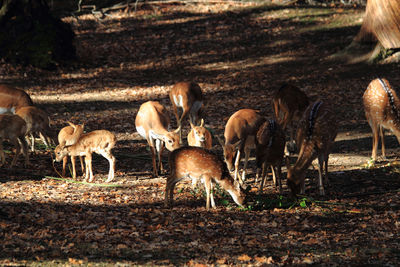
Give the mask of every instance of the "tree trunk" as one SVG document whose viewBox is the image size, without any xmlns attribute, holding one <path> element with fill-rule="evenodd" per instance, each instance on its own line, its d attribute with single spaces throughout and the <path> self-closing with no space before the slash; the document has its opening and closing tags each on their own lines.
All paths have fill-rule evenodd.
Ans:
<svg viewBox="0 0 400 267">
<path fill-rule="evenodd" d="M 378 41 L 384 49 L 393 49 L 400 48 L 400 0 L 368 0 L 366 8 L 366 13 L 359 34 L 355 37 L 355 41 L 360 43 L 367 42 L 374 42 Z"/>
<path fill-rule="evenodd" d="M 71 59 L 75 57 L 75 50 L 72 42 L 75 35 L 68 24 L 64 23 L 59 19 L 52 16 L 45 0 L 0 0 L 0 57 L 10 62 L 21 64 L 30 64 L 42 68 L 53 68 L 61 62 Z"/>
</svg>

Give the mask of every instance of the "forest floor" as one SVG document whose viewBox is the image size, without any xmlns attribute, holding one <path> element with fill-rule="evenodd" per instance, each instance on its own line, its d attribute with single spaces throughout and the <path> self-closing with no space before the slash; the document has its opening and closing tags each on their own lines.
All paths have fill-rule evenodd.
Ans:
<svg viewBox="0 0 400 267">
<path fill-rule="evenodd" d="M 25 89 L 37 105 L 50 115 L 52 127 L 58 131 L 70 121 L 85 124 L 85 130 L 107 129 L 116 134 L 118 141 L 113 151 L 117 159 L 115 180 L 109 184 L 104 183 L 108 172 L 108 162 L 100 156 L 93 156 L 95 183 L 89 184 L 60 177 L 61 163 L 52 163 L 53 153 L 43 148 L 31 156 L 31 167 L 23 168 L 22 157 L 15 168 L 0 167 L 0 265 L 68 266 L 79 265 L 102 266 L 157 265 L 263 265 L 396 266 L 400 261 L 400 171 L 398 143 L 393 135 L 387 136 L 387 160 L 381 160 L 374 166 L 368 166 L 372 146 L 371 133 L 363 112 L 362 95 L 370 81 L 377 77 L 386 77 L 396 89 L 400 83 L 399 66 L 392 64 L 380 65 L 352 64 L 330 61 L 329 57 L 350 44 L 360 27 L 365 9 L 338 5 L 324 6 L 283 6 L 257 3 L 228 1 L 176 2 L 140 5 L 135 13 L 117 11 L 101 20 L 89 14 L 63 19 L 71 23 L 76 34 L 77 61 L 52 72 L 28 67 L 15 67 L 0 61 L 0 81 Z M 291 83 L 301 88 L 312 100 L 321 99 L 332 102 L 339 122 L 338 134 L 329 162 L 329 183 L 324 197 L 319 196 L 312 178 L 318 175 L 315 167 L 307 171 L 307 195 L 295 201 L 290 199 L 283 166 L 284 193 L 279 196 L 269 180 L 262 196 L 257 197 L 254 173 L 250 171 L 246 184 L 252 187 L 250 194 L 252 201 L 244 208 L 237 207 L 227 193 L 217 189 L 217 210 L 206 211 L 203 189 L 192 190 L 189 181 L 180 183 L 175 191 L 175 206 L 170 209 L 163 207 L 166 174 L 156 179 L 151 177 L 151 157 L 145 141 L 138 137 L 134 124 L 139 105 L 148 100 L 158 100 L 169 108 L 168 91 L 175 82 L 189 80 L 199 83 L 206 97 L 205 116 L 206 126 L 216 135 L 222 136 L 225 124 L 230 115 L 242 108 L 256 108 L 272 118 L 271 95 L 282 83 Z M 216 139 L 212 150 L 221 155 L 222 151 Z M 250 170 L 256 165 L 251 157 Z M 172 117 L 172 128 L 176 127 L 176 121 Z M 184 132 L 190 128 L 186 122 Z"/>
</svg>

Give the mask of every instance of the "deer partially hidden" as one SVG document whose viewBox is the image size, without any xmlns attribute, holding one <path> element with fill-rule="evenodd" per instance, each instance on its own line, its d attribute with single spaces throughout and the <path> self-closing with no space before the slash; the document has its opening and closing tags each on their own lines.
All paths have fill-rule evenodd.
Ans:
<svg viewBox="0 0 400 267">
<path fill-rule="evenodd" d="M 202 179 L 204 183 L 206 192 L 206 209 L 209 210 L 211 204 L 212 208 L 216 208 L 212 192 L 212 183 L 216 182 L 231 195 L 236 204 L 242 206 L 245 201 L 245 194 L 239 183 L 233 180 L 224 162 L 211 152 L 202 148 L 196 147 L 182 147 L 170 153 L 169 158 L 170 174 L 167 179 L 165 198 L 165 206 L 172 206 L 174 189 L 176 183 L 184 179 Z"/>
<path fill-rule="evenodd" d="M 202 91 L 200 87 L 197 83 L 191 82 L 179 82 L 174 85 L 171 89 L 169 96 L 178 125 L 179 131 L 180 142 L 182 143 L 182 123 L 186 116 L 189 115 L 189 119 L 192 125 L 197 125 L 200 116 L 199 113 L 201 108 L 203 104 L 203 98 Z M 181 109 L 181 115 L 178 114 Z"/>
<path fill-rule="evenodd" d="M 29 95 L 24 91 L 19 89 L 15 88 L 2 84 L 0 84 L 0 114 L 10 113 L 11 114 L 15 114 L 16 110 L 21 107 L 28 106 L 33 106 L 33 102 Z"/>
<path fill-rule="evenodd" d="M 83 133 L 84 129 L 84 124 L 80 125 L 74 124 L 72 122 L 68 122 L 69 125 L 62 128 L 59 132 L 58 137 L 59 149 L 62 147 L 74 145 L 78 140 Z M 76 179 L 75 155 L 70 155 L 71 159 L 72 167 L 72 179 Z M 68 159 L 67 155 L 63 159 L 63 164 L 62 175 L 64 178 L 66 171 L 66 166 Z M 83 163 L 83 156 L 79 156 L 82 172 L 84 175 L 85 171 Z"/>
<path fill-rule="evenodd" d="M 204 127 L 204 119 L 201 119 L 201 123 L 200 126 L 196 126 L 191 122 L 190 121 L 191 129 L 191 130 L 188 135 L 187 138 L 189 146 L 203 147 L 203 148 L 207 149 L 211 149 L 212 147 L 212 136 L 210 132 Z"/>
<path fill-rule="evenodd" d="M 224 143 L 218 139 L 223 149 L 225 161 L 229 170 L 234 171 L 234 180 L 240 179 L 242 184 L 245 179 L 248 161 L 251 149 L 255 149 L 255 138 L 257 131 L 260 126 L 266 119 L 258 113 L 258 111 L 251 109 L 241 109 L 234 113 L 229 119 L 225 127 L 224 135 L 225 139 Z M 245 160 L 241 179 L 238 173 L 239 169 L 240 158 L 243 153 L 245 153 Z M 236 153 L 236 159 L 234 159 Z"/>
<path fill-rule="evenodd" d="M 109 162 L 109 169 L 108 178 L 105 182 L 111 182 L 114 178 L 115 164 L 115 158 L 111 151 L 115 145 L 117 140 L 114 134 L 106 130 L 96 130 L 91 132 L 87 133 L 81 135 L 77 141 L 72 145 L 63 145 L 65 146 L 58 145 L 55 150 L 56 157 L 56 161 L 60 162 L 64 158 L 68 156 L 85 156 L 85 167 L 86 171 L 85 178 L 88 182 L 93 182 L 92 159 L 92 153 L 94 152 L 101 155 L 106 158 Z"/>
<path fill-rule="evenodd" d="M 307 95 L 297 87 L 293 85 L 288 84 L 284 84 L 276 91 L 273 97 L 273 105 L 275 117 L 277 121 L 281 126 L 284 131 L 290 126 L 290 141 L 291 147 L 293 144 L 295 127 L 293 122 L 298 120 L 302 117 L 303 113 L 308 106 L 309 102 Z M 288 153 L 287 149 L 286 151 L 287 155 Z"/>
<path fill-rule="evenodd" d="M 163 170 L 161 159 L 161 157 L 164 146 L 170 151 L 180 147 L 179 133 L 180 127 L 171 133 L 167 130 L 170 120 L 167 110 L 157 101 L 149 101 L 142 104 L 137 114 L 135 121 L 136 129 L 140 136 L 146 139 L 148 144 L 149 144 L 152 156 L 153 172 L 153 177 L 158 177 L 159 172 Z M 157 156 L 158 162 L 157 164 L 156 156 Z"/>
<path fill-rule="evenodd" d="M 328 164 L 329 154 L 337 133 L 337 124 L 334 112 L 323 101 L 316 101 L 309 106 L 304 113 L 302 118 L 299 122 L 296 141 L 299 147 L 299 154 L 296 162 L 293 167 L 289 167 L 289 162 L 287 162 L 287 184 L 294 196 L 300 193 L 304 193 L 305 187 L 304 181 L 306 171 L 314 159 L 318 158 L 319 174 L 318 186 L 320 195 L 325 195 L 323 180 L 323 175 L 326 185 L 328 182 Z"/>
<path fill-rule="evenodd" d="M 34 134 L 39 135 L 44 144 L 49 148 L 50 144 L 54 144 L 55 135 L 53 130 L 50 128 L 48 115 L 42 110 L 34 106 L 24 106 L 26 107 L 21 107 L 16 110 L 16 115 L 20 116 L 21 118 L 25 120 L 27 127 L 26 138 L 29 142 L 29 136 L 32 138 L 30 143 L 31 147 L 31 151 L 35 152 L 35 139 Z"/>
<path fill-rule="evenodd" d="M 26 129 L 27 129 L 25 121 L 17 115 L 5 114 L 0 114 L 0 151 L 1 161 L 4 166 L 5 160 L 5 154 L 3 150 L 3 140 L 9 140 L 16 149 L 14 157 L 11 163 L 10 168 L 14 166 L 17 160 L 21 150 L 25 157 L 25 167 L 27 167 L 29 163 L 29 155 L 27 149 L 27 144 L 25 138 Z"/>
<path fill-rule="evenodd" d="M 363 103 L 367 120 L 372 130 L 373 135 L 372 156 L 372 160 L 376 162 L 377 156 L 377 152 L 379 141 L 379 135 L 381 136 L 382 150 L 382 157 L 386 158 L 385 152 L 384 135 L 384 128 L 391 130 L 400 144 L 400 102 L 396 92 L 391 86 L 387 80 L 378 78 L 370 82 L 363 96 Z"/>
<path fill-rule="evenodd" d="M 282 129 L 278 123 L 274 120 L 271 119 L 264 122 L 259 128 L 256 137 L 256 162 L 258 169 L 258 171 L 262 170 L 260 187 L 259 189 L 259 193 L 262 193 L 263 188 L 266 177 L 266 171 L 269 166 L 271 167 L 273 177 L 273 181 L 276 188 L 279 188 L 279 192 L 282 193 L 281 176 L 281 167 L 283 160 L 285 144 L 285 135 Z M 260 176 L 258 172 L 257 177 Z"/>
</svg>

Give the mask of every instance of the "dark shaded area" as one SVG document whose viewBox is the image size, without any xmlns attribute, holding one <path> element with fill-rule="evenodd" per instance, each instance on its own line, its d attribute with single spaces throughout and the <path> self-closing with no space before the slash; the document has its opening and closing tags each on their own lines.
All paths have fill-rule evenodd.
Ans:
<svg viewBox="0 0 400 267">
<path fill-rule="evenodd" d="M 47 69 L 53 69 L 61 62 L 65 62 L 75 58 L 75 48 L 72 43 L 74 34 L 70 26 L 52 15 L 45 0 L 16 0 L 6 1 L 0 1 L 0 6 L 2 11 L 0 14 L 0 28 L 2 29 L 0 33 L 0 57 L 14 64 L 32 65 L 36 67 Z"/>
</svg>

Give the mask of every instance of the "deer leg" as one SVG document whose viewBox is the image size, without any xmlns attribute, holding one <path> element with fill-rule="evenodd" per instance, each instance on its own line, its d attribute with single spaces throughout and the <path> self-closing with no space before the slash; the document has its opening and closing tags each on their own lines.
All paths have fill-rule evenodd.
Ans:
<svg viewBox="0 0 400 267">
<path fill-rule="evenodd" d="M 106 151 L 100 154 L 109 161 L 110 168 L 109 166 L 109 170 L 108 179 L 105 181 L 108 182 L 109 182 L 113 180 L 114 178 L 115 162 L 115 158 L 111 153 L 110 151 Z"/>
<path fill-rule="evenodd" d="M 85 170 L 83 162 L 83 156 L 79 156 L 81 166 L 82 174 L 85 178 Z"/>
<path fill-rule="evenodd" d="M 35 150 L 35 138 L 33 134 L 34 133 L 30 133 L 31 141 L 31 151 L 34 152 Z"/>
<path fill-rule="evenodd" d="M 181 145 L 183 143 L 182 138 L 182 123 L 184 119 L 187 115 L 189 111 L 190 110 L 184 110 L 184 108 L 181 116 L 179 120 L 178 126 L 179 128 L 179 133 L 180 141 Z"/>
<path fill-rule="evenodd" d="M 45 145 L 47 149 L 50 147 L 49 142 L 48 144 L 47 137 L 41 132 L 39 132 L 39 134 L 40 138 Z"/>
<path fill-rule="evenodd" d="M 238 180 L 238 172 L 240 160 L 240 150 L 238 150 L 237 153 L 235 163 L 235 169 L 234 176 L 234 180 Z"/>
<path fill-rule="evenodd" d="M 75 179 L 76 179 L 76 171 L 75 160 L 75 156 L 71 156 L 72 170 L 72 178 Z M 67 158 L 66 156 L 65 158 Z"/>
<path fill-rule="evenodd" d="M 156 148 L 155 150 L 154 146 L 150 146 L 150 148 L 152 156 L 153 172 L 153 177 L 158 177 L 158 170 L 156 162 Z"/>
<path fill-rule="evenodd" d="M 1 162 L 3 166 L 5 162 L 5 156 L 6 158 L 3 148 L 3 141 L 4 140 L 0 139 L 0 150 Z"/>
<path fill-rule="evenodd" d="M 19 155 L 21 152 L 21 147 L 19 143 L 17 138 L 16 138 L 11 141 L 11 143 L 12 143 L 15 148 L 16 146 L 15 153 L 15 154 L 10 166 L 11 169 L 15 164 Z"/>
<path fill-rule="evenodd" d="M 267 167 L 265 161 L 262 165 L 261 170 L 262 171 L 261 176 L 261 180 L 259 190 L 259 194 L 261 194 L 263 190 L 265 180 L 266 176 L 266 171 Z"/>
<path fill-rule="evenodd" d="M 280 161 L 276 167 L 276 172 L 279 191 L 279 193 L 282 193 L 282 187 L 281 176 L 282 178 L 281 171 L 281 163 Z"/>
<path fill-rule="evenodd" d="M 245 180 L 246 173 L 248 162 L 248 161 L 250 154 L 250 149 L 246 147 L 245 150 L 245 158 L 244 167 L 242 173 L 242 177 L 241 182 L 242 184 Z"/>
<path fill-rule="evenodd" d="M 68 160 L 68 156 L 65 156 L 63 159 L 63 163 L 62 176 L 65 177 L 66 167 L 67 162 Z"/>
<path fill-rule="evenodd" d="M 210 207 L 210 203 L 212 196 L 211 187 L 211 181 L 210 177 L 204 177 L 204 182 L 206 193 L 206 208 L 208 211 Z M 215 202 L 213 207 L 214 209 L 215 207 Z M 213 200 L 212 201 L 213 203 Z"/>
<path fill-rule="evenodd" d="M 29 160 L 28 145 L 25 139 L 23 138 L 18 138 L 18 142 L 19 142 L 22 148 L 22 153 L 23 153 L 25 157 L 25 161 L 24 166 L 26 167 L 30 164 Z"/>
<path fill-rule="evenodd" d="M 378 125 L 370 123 L 372 130 L 373 137 L 372 151 L 372 159 L 375 163 L 377 156 L 377 151 L 379 139 Z"/>
<path fill-rule="evenodd" d="M 86 171 L 86 179 L 88 182 L 92 182 L 93 180 L 92 163 L 92 155 L 89 153 L 87 153 L 85 157 Z"/>
<path fill-rule="evenodd" d="M 319 177 L 318 184 L 319 192 L 321 196 L 324 196 L 325 194 L 323 183 L 323 176 L 322 178 L 323 172 L 323 168 L 324 162 L 325 160 L 323 155 L 319 155 L 318 158 L 318 163 L 319 167 L 318 169 Z"/>
<path fill-rule="evenodd" d="M 380 131 L 381 141 L 381 145 L 382 157 L 385 161 L 386 159 L 385 147 L 384 134 L 384 130 L 382 126 L 380 126 Z"/>
</svg>

